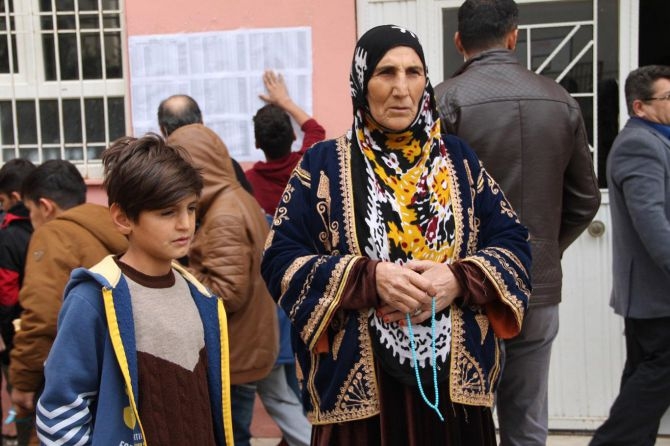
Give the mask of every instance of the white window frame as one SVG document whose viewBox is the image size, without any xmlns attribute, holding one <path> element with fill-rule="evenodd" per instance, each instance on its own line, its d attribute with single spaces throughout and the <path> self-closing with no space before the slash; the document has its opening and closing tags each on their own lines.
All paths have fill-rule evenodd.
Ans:
<svg viewBox="0 0 670 446">
<path fill-rule="evenodd" d="M 105 57 L 104 36 L 105 31 L 120 31 L 123 78 L 115 79 L 105 79 L 106 73 L 103 65 L 103 79 L 86 80 L 82 78 L 82 62 L 79 63 L 79 80 L 46 80 L 43 54 L 41 20 L 39 0 L 14 0 L 14 26 L 19 69 L 17 74 L 0 74 L 0 98 L 12 101 L 12 108 L 14 131 L 14 156 L 20 156 L 20 149 L 37 147 L 38 159 L 33 161 L 40 164 L 44 159 L 43 148 L 60 148 L 60 158 L 67 159 L 66 148 L 70 146 L 83 146 L 83 160 L 71 160 L 80 170 L 85 178 L 102 178 L 101 163 L 99 159 L 88 160 L 85 110 L 84 101 L 89 98 L 103 98 L 105 146 L 110 144 L 107 97 L 124 98 L 125 135 L 130 127 L 129 99 L 127 81 L 127 57 L 124 0 L 119 0 L 118 10 L 105 10 L 119 13 L 119 28 L 102 28 L 96 31 L 100 34 L 101 49 L 103 62 Z M 18 144 L 16 100 L 35 100 L 37 132 L 37 144 Z M 58 119 L 60 142 L 56 144 L 43 144 L 39 108 L 41 99 L 57 100 L 59 105 Z M 80 103 L 82 136 L 81 143 L 65 143 L 62 102 L 67 99 L 78 99 Z M 81 34 L 79 16 L 77 16 L 75 32 Z M 56 15 L 56 0 L 52 0 L 52 14 Z M 60 59 L 56 57 L 57 72 L 60 72 Z M 9 45 L 9 55 L 11 64 L 13 47 Z M 97 0 L 100 12 L 102 13 L 102 0 Z M 54 39 L 54 46 L 58 48 L 58 39 Z M 3 151 L 12 146 L 2 145 Z M 9 0 L 0 0 L 7 6 Z M 79 0 L 75 0 L 76 8 Z"/>
</svg>

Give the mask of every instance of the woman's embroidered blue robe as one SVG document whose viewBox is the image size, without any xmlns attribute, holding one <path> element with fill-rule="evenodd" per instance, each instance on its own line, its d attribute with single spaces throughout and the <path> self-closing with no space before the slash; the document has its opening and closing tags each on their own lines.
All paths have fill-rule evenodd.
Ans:
<svg viewBox="0 0 670 446">
<path fill-rule="evenodd" d="M 340 308 L 340 301 L 345 291 L 357 286 L 351 279 L 352 266 L 363 259 L 356 231 L 354 203 L 353 176 L 364 172 L 352 172 L 350 141 L 345 136 L 317 144 L 307 152 L 293 173 L 276 212 L 262 263 L 262 273 L 270 292 L 292 321 L 295 349 L 304 378 L 303 401 L 313 424 L 337 423 L 370 417 L 379 413 L 379 398 L 368 324 L 369 309 L 359 311 Z M 495 304 L 482 307 L 452 305 L 452 338 L 450 361 L 449 388 L 451 400 L 456 403 L 491 407 L 502 364 L 499 347 L 499 336 L 510 337 L 519 333 L 530 294 L 530 252 L 527 233 L 496 183 L 481 166 L 473 151 L 456 137 L 445 135 L 455 221 L 456 259 L 474 264 L 481 269 L 499 294 Z M 327 352 L 316 346 L 328 345 Z"/>
</svg>

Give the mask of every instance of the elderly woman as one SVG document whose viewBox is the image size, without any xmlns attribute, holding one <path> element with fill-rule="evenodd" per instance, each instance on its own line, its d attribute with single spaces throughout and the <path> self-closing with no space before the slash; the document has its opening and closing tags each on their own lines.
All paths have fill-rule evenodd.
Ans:
<svg viewBox="0 0 670 446">
<path fill-rule="evenodd" d="M 354 116 L 351 132 L 337 139 L 321 142 L 309 150 L 293 173 L 274 217 L 262 264 L 262 272 L 271 293 L 291 319 L 299 363 L 304 377 L 303 399 L 313 426 L 312 445 L 491 445 L 496 443 L 491 408 L 501 368 L 500 339 L 518 334 L 528 301 L 530 252 L 526 232 L 494 180 L 485 171 L 470 148 L 455 137 L 442 134 L 421 45 L 413 32 L 388 24 L 371 29 L 356 44 L 350 79 Z"/>
</svg>

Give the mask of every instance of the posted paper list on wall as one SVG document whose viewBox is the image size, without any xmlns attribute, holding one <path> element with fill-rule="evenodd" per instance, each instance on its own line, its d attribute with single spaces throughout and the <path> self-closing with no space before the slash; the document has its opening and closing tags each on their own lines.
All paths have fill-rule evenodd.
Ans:
<svg viewBox="0 0 670 446">
<path fill-rule="evenodd" d="M 244 29 L 229 31 L 159 35 L 133 36 L 129 38 L 130 76 L 133 132 L 136 137 L 149 131 L 160 133 L 157 118 L 157 109 L 162 100 L 173 94 L 187 94 L 197 101 L 202 111 L 204 123 L 218 134 L 226 144 L 232 157 L 240 161 L 254 161 L 263 159 L 263 153 L 254 146 L 252 116 L 265 103 L 257 96 L 265 91 L 261 75 L 267 69 L 272 69 L 283 75 L 292 99 L 308 113 L 312 114 L 312 62 L 311 29 L 307 27 L 290 28 Z M 302 137 L 300 130 L 296 128 L 298 139 L 294 144 L 294 151 L 299 148 Z"/>
</svg>

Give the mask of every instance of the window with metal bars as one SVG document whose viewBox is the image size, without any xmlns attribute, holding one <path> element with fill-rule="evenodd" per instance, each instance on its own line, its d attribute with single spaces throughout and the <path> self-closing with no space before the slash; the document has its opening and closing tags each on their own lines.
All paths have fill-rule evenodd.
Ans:
<svg viewBox="0 0 670 446">
<path fill-rule="evenodd" d="M 54 158 L 67 159 L 79 165 L 83 173 L 90 177 L 99 177 L 101 153 L 110 142 L 126 133 L 126 116 L 122 19 L 122 0 L 0 0 L 0 163 L 18 157 L 25 158 L 37 163 Z"/>
</svg>

